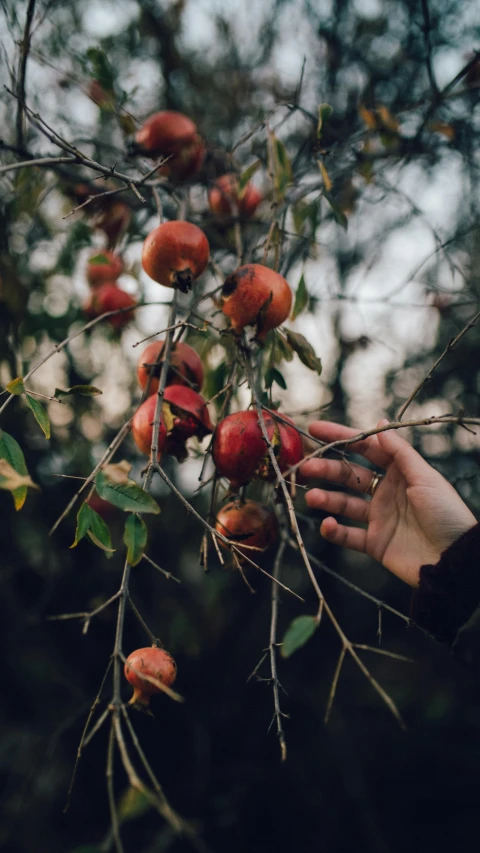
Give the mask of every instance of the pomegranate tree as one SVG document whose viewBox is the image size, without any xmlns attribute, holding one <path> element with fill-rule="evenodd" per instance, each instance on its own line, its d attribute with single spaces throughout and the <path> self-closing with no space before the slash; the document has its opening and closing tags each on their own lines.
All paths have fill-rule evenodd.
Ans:
<svg viewBox="0 0 480 853">
<path fill-rule="evenodd" d="M 195 124 L 187 115 L 171 110 L 166 110 L 155 113 L 148 118 L 135 136 L 135 150 L 139 153 L 147 155 L 153 158 L 161 157 L 168 158 L 166 164 L 158 171 L 163 175 L 176 181 L 182 181 L 192 177 L 198 173 L 202 166 L 205 154 L 205 146 Z"/>
<path fill-rule="evenodd" d="M 92 319 L 97 317 L 104 313 L 121 309 L 131 308 L 137 304 L 135 299 L 129 294 L 117 286 L 116 282 L 105 282 L 92 291 L 90 298 L 84 307 L 84 310 L 87 316 Z M 122 313 L 116 314 L 108 318 L 109 324 L 115 329 L 121 329 L 133 319 L 133 311 L 125 311 Z"/>
<path fill-rule="evenodd" d="M 142 264 L 145 271 L 154 281 L 168 287 L 177 288 L 186 294 L 191 288 L 194 280 L 202 274 L 208 263 L 210 251 L 207 237 L 199 227 L 189 222 L 177 220 L 162 223 L 149 234 L 144 242 L 142 256 Z"/>
<path fill-rule="evenodd" d="M 232 327 L 236 334 L 240 334 L 246 326 L 255 326 L 257 339 L 263 340 L 268 332 L 282 324 L 289 316 L 292 305 L 292 293 L 287 281 L 277 272 L 261 264 L 254 263 L 242 266 L 229 275 L 224 282 L 221 294 L 221 305 L 223 313 L 230 318 Z"/>
<path fill-rule="evenodd" d="M 214 186 L 209 190 L 208 197 L 211 210 L 216 214 L 220 216 L 224 216 L 233 215 L 237 212 L 241 217 L 249 218 L 254 214 L 258 206 L 263 199 L 261 192 L 252 184 L 248 183 L 241 190 L 238 178 L 235 174 L 230 173 L 221 176 L 215 182 Z"/>
<path fill-rule="evenodd" d="M 138 649 L 131 653 L 126 660 L 124 667 L 125 678 L 135 690 L 128 704 L 133 705 L 137 704 L 145 707 L 149 705 L 151 696 L 163 692 L 161 685 L 169 687 L 175 682 L 177 671 L 176 663 L 171 655 L 163 649 L 156 647 L 148 647 Z"/>
<path fill-rule="evenodd" d="M 172 385 L 165 388 L 162 405 L 158 445 L 158 459 L 163 451 L 176 457 L 179 461 L 183 461 L 187 455 L 185 444 L 188 439 L 194 436 L 201 439 L 214 430 L 205 402 L 201 396 L 191 388 L 179 385 Z M 132 420 L 132 434 L 138 448 L 146 455 L 150 456 L 157 396 L 153 395 L 148 397 L 139 407 Z"/>
<path fill-rule="evenodd" d="M 257 556 L 254 549 L 266 550 L 274 543 L 278 535 L 278 527 L 275 515 L 273 511 L 253 500 L 233 501 L 222 507 L 217 514 L 215 525 L 216 530 L 237 545 L 239 550 L 244 554 L 254 560 Z"/>
<path fill-rule="evenodd" d="M 109 250 L 105 250 L 96 253 L 88 259 L 86 275 L 90 286 L 96 286 L 106 282 L 114 282 L 123 273 L 124 267 L 123 261 L 120 256 Z"/>
<path fill-rule="evenodd" d="M 167 377 L 167 385 L 186 385 L 198 391 L 202 388 L 204 374 L 202 361 L 194 349 L 182 341 L 173 343 Z M 142 389 L 146 387 L 149 377 L 152 377 L 149 386 L 149 394 L 154 394 L 158 391 L 159 379 L 162 366 L 161 355 L 164 348 L 164 341 L 155 341 L 147 346 L 139 358 L 137 369 L 137 375 L 139 383 Z"/>
</svg>

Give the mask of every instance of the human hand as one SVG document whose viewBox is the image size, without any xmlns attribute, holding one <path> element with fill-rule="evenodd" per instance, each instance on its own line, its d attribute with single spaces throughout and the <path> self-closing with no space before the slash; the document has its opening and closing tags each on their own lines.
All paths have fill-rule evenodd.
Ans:
<svg viewBox="0 0 480 853">
<path fill-rule="evenodd" d="M 354 527 L 344 524 L 329 516 L 322 522 L 320 529 L 322 536 L 333 543 L 366 553 L 383 564 L 389 570 L 411 586 L 418 586 L 421 565 L 437 563 L 443 551 L 477 522 L 475 518 L 453 487 L 402 438 L 397 430 L 388 430 L 351 445 L 353 451 L 363 456 L 377 468 L 385 470 L 385 475 L 378 484 L 371 499 L 366 499 L 375 471 L 340 459 L 323 458 L 311 459 L 302 465 L 301 474 L 309 478 L 320 478 L 353 490 L 358 496 L 327 489 L 314 488 L 307 493 L 306 500 L 310 507 L 366 524 L 366 528 Z M 313 437 L 328 442 L 351 438 L 360 431 L 331 422 L 317 421 L 310 425 L 309 430 Z M 382 426 L 388 423 L 385 419 L 377 425 Z"/>
</svg>

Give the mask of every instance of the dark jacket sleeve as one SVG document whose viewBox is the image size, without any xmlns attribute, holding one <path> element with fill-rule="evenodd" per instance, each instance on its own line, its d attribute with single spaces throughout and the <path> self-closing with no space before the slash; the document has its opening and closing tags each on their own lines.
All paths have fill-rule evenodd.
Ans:
<svg viewBox="0 0 480 853">
<path fill-rule="evenodd" d="M 412 620 L 431 634 L 438 640 L 450 644 L 455 655 L 466 667 L 480 675 L 480 523 L 465 533 L 442 554 L 439 562 L 435 565 L 425 565 L 421 567 L 419 586 L 412 596 L 410 612 Z"/>
</svg>

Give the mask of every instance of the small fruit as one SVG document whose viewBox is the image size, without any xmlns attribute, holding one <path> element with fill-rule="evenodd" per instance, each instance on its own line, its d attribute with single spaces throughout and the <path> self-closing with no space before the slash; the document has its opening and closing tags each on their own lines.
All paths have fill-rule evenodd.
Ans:
<svg viewBox="0 0 480 853">
<path fill-rule="evenodd" d="M 257 556 L 255 551 L 241 546 L 249 546 L 264 550 L 270 547 L 276 539 L 278 534 L 278 527 L 275 515 L 273 511 L 253 500 L 247 500 L 242 503 L 233 501 L 224 506 L 217 514 L 215 526 L 216 530 L 238 545 L 240 551 L 255 561 Z"/>
<path fill-rule="evenodd" d="M 170 366 L 167 377 L 167 385 L 186 385 L 198 391 L 202 388 L 204 374 L 202 361 L 193 348 L 180 341 L 173 345 L 170 361 Z M 164 348 L 164 341 L 155 341 L 147 346 L 140 357 L 137 368 L 138 381 L 142 389 L 146 387 L 150 374 L 153 373 L 149 388 L 149 395 L 157 393 L 162 363 L 157 361 Z"/>
<path fill-rule="evenodd" d="M 123 273 L 124 265 L 121 258 L 112 251 L 100 251 L 91 256 L 87 263 L 87 279 L 90 285 L 94 286 L 108 281 L 113 282 Z"/>
<path fill-rule="evenodd" d="M 139 152 L 154 158 L 161 157 L 169 158 L 167 162 L 159 171 L 162 175 L 180 181 L 192 177 L 200 171 L 205 154 L 205 146 L 196 126 L 192 120 L 181 113 L 167 110 L 158 112 L 149 117 L 135 136 L 135 149 Z"/>
<path fill-rule="evenodd" d="M 228 276 L 224 283 L 221 293 L 222 309 L 223 313 L 231 319 L 232 327 L 236 334 L 241 333 L 245 326 L 256 326 L 256 339 L 263 340 L 269 331 L 281 325 L 289 316 L 292 304 L 292 292 L 286 280 L 278 273 L 260 264 L 249 264 L 241 267 Z"/>
<path fill-rule="evenodd" d="M 230 414 L 218 424 L 215 430 L 212 449 L 212 457 L 218 474 L 229 479 L 231 491 L 236 491 L 244 484 L 253 479 L 272 480 L 276 477 L 258 419 L 257 411 L 249 410 Z M 276 420 L 273 415 L 265 410 L 264 421 L 268 437 L 273 447 L 280 470 L 284 472 L 303 459 L 303 446 L 301 438 L 290 419 L 282 415 L 289 424 Z"/>
<path fill-rule="evenodd" d="M 179 461 L 183 461 L 187 455 L 185 444 L 189 438 L 195 436 L 200 439 L 214 430 L 211 422 L 205 402 L 201 396 L 191 388 L 179 385 L 172 385 L 165 388 L 162 407 L 158 446 L 158 459 L 163 451 L 176 457 Z M 132 432 L 134 440 L 141 452 L 149 457 L 150 453 L 157 396 L 153 395 L 147 398 L 138 409 L 132 420 Z"/>
<path fill-rule="evenodd" d="M 142 264 L 145 271 L 154 281 L 169 287 L 177 288 L 186 293 L 191 289 L 193 281 L 200 276 L 206 267 L 209 259 L 209 243 L 203 231 L 195 225 L 186 221 L 176 220 L 162 223 L 148 235 L 144 243 L 142 257 Z"/>
<path fill-rule="evenodd" d="M 257 188 L 249 183 L 240 191 L 238 177 L 234 174 L 230 173 L 222 176 L 217 179 L 213 188 L 209 191 L 208 195 L 210 207 L 213 212 L 218 215 L 234 215 L 238 212 L 239 216 L 247 218 L 251 217 L 262 200 L 263 196 Z"/>
<path fill-rule="evenodd" d="M 93 291 L 89 300 L 84 307 L 84 311 L 89 318 L 93 319 L 101 315 L 106 312 L 132 307 L 137 304 L 134 298 L 117 286 L 116 282 L 105 282 L 98 287 Z M 126 311 L 112 316 L 107 320 L 111 326 L 116 329 L 120 329 L 126 325 L 132 320 L 134 315 L 132 311 Z"/>
<path fill-rule="evenodd" d="M 113 247 L 117 244 L 127 231 L 131 217 L 131 213 L 130 209 L 126 203 L 118 200 L 112 201 L 107 197 L 100 200 L 97 204 L 101 204 L 101 209 L 94 217 L 92 223 L 93 227 L 103 231 L 107 237 L 109 249 Z"/>
<path fill-rule="evenodd" d="M 147 647 L 136 650 L 129 655 L 125 663 L 124 670 L 125 677 L 135 690 L 129 702 L 130 705 L 138 704 L 144 706 L 148 706 L 152 695 L 163 692 L 158 682 L 169 687 L 175 682 L 177 671 L 176 663 L 170 654 L 166 651 L 157 647 Z"/>
</svg>

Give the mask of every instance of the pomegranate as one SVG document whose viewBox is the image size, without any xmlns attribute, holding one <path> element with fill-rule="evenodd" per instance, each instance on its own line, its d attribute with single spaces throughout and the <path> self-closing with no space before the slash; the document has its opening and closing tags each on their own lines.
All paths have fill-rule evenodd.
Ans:
<svg viewBox="0 0 480 853">
<path fill-rule="evenodd" d="M 158 446 L 158 459 L 163 451 L 176 457 L 179 461 L 183 461 L 187 455 L 185 444 L 188 438 L 195 436 L 201 439 L 213 430 L 206 404 L 201 396 L 191 388 L 179 385 L 170 385 L 165 390 L 163 399 Z M 148 397 L 139 407 L 132 420 L 132 432 L 134 440 L 141 452 L 149 457 L 150 453 L 157 396 L 153 395 Z"/>
<path fill-rule="evenodd" d="M 218 215 L 235 215 L 235 206 L 240 216 L 247 218 L 251 217 L 262 200 L 263 196 L 258 189 L 248 182 L 240 192 L 238 179 L 235 174 L 230 173 L 222 176 L 217 179 L 213 188 L 209 191 L 208 195 L 210 207 L 213 212 Z"/>
<path fill-rule="evenodd" d="M 277 520 L 273 511 L 253 500 L 247 500 L 242 503 L 233 501 L 224 506 L 217 515 L 215 526 L 216 530 L 238 545 L 240 551 L 255 561 L 257 552 L 241 546 L 254 546 L 262 550 L 269 548 L 277 538 L 278 532 Z"/>
<path fill-rule="evenodd" d="M 93 286 L 109 281 L 114 281 L 122 274 L 124 267 L 122 259 L 117 255 L 112 252 L 108 251 L 100 251 L 91 256 L 88 261 L 87 266 L 87 279 L 90 285 Z"/>
<path fill-rule="evenodd" d="M 170 158 L 159 171 L 162 175 L 175 180 L 181 181 L 194 176 L 200 171 L 205 155 L 205 147 L 202 139 L 193 121 L 181 113 L 167 110 L 156 113 L 149 117 L 135 136 L 135 147 L 138 152 L 155 158 L 162 157 Z"/>
<path fill-rule="evenodd" d="M 212 451 L 212 457 L 219 475 L 229 479 L 231 490 L 236 491 L 244 484 L 253 479 L 271 480 L 276 477 L 258 419 L 257 411 L 249 410 L 230 414 L 218 424 L 215 430 Z M 290 419 L 282 415 L 289 423 L 288 425 L 275 419 L 269 412 L 264 412 L 264 418 L 267 434 L 273 446 L 280 469 L 283 472 L 303 459 L 303 446 L 301 438 Z"/>
<path fill-rule="evenodd" d="M 130 705 L 138 704 L 144 706 L 148 706 L 152 695 L 163 692 L 161 687 L 148 679 L 152 679 L 169 687 L 175 682 L 177 671 L 176 663 L 170 654 L 166 651 L 157 647 L 147 647 L 138 649 L 130 654 L 125 662 L 124 671 L 125 677 L 135 690 L 129 703 Z"/>
<path fill-rule="evenodd" d="M 87 316 L 92 319 L 97 317 L 106 312 L 135 306 L 137 304 L 134 298 L 117 286 L 116 282 L 105 282 L 93 291 L 89 300 L 83 308 Z M 129 323 L 133 318 L 134 314 L 130 310 L 114 315 L 108 319 L 109 324 L 116 329 L 120 329 Z"/>
<path fill-rule="evenodd" d="M 248 264 L 239 268 L 228 276 L 224 283 L 221 294 L 223 313 L 231 319 L 232 327 L 236 334 L 241 333 L 245 326 L 256 326 L 256 339 L 263 340 L 268 332 L 277 327 L 286 320 L 290 313 L 292 302 L 292 292 L 286 280 L 278 273 L 260 264 Z"/>
<path fill-rule="evenodd" d="M 92 225 L 106 234 L 109 248 L 115 246 L 125 234 L 128 228 L 131 217 L 131 210 L 125 202 L 117 200 L 111 200 L 107 197 L 100 200 L 101 208 L 97 215 L 93 218 Z"/>
<path fill-rule="evenodd" d="M 145 271 L 154 281 L 169 287 L 177 288 L 186 293 L 191 289 L 193 281 L 200 276 L 206 267 L 209 259 L 209 243 L 203 231 L 195 225 L 185 221 L 176 220 L 163 223 L 152 231 L 147 237 L 144 243 L 142 257 L 142 264 Z"/>
<path fill-rule="evenodd" d="M 200 390 L 203 383 L 203 366 L 200 357 L 189 345 L 179 341 L 173 345 L 170 361 L 170 366 L 167 377 L 167 385 L 187 385 L 195 390 Z M 137 374 L 139 383 L 142 388 L 146 387 L 149 376 L 153 371 L 153 376 L 149 388 L 149 394 L 155 394 L 158 389 L 159 379 L 162 363 L 157 361 L 164 348 L 164 341 L 155 341 L 147 346 L 140 357 L 137 368 Z"/>
</svg>

